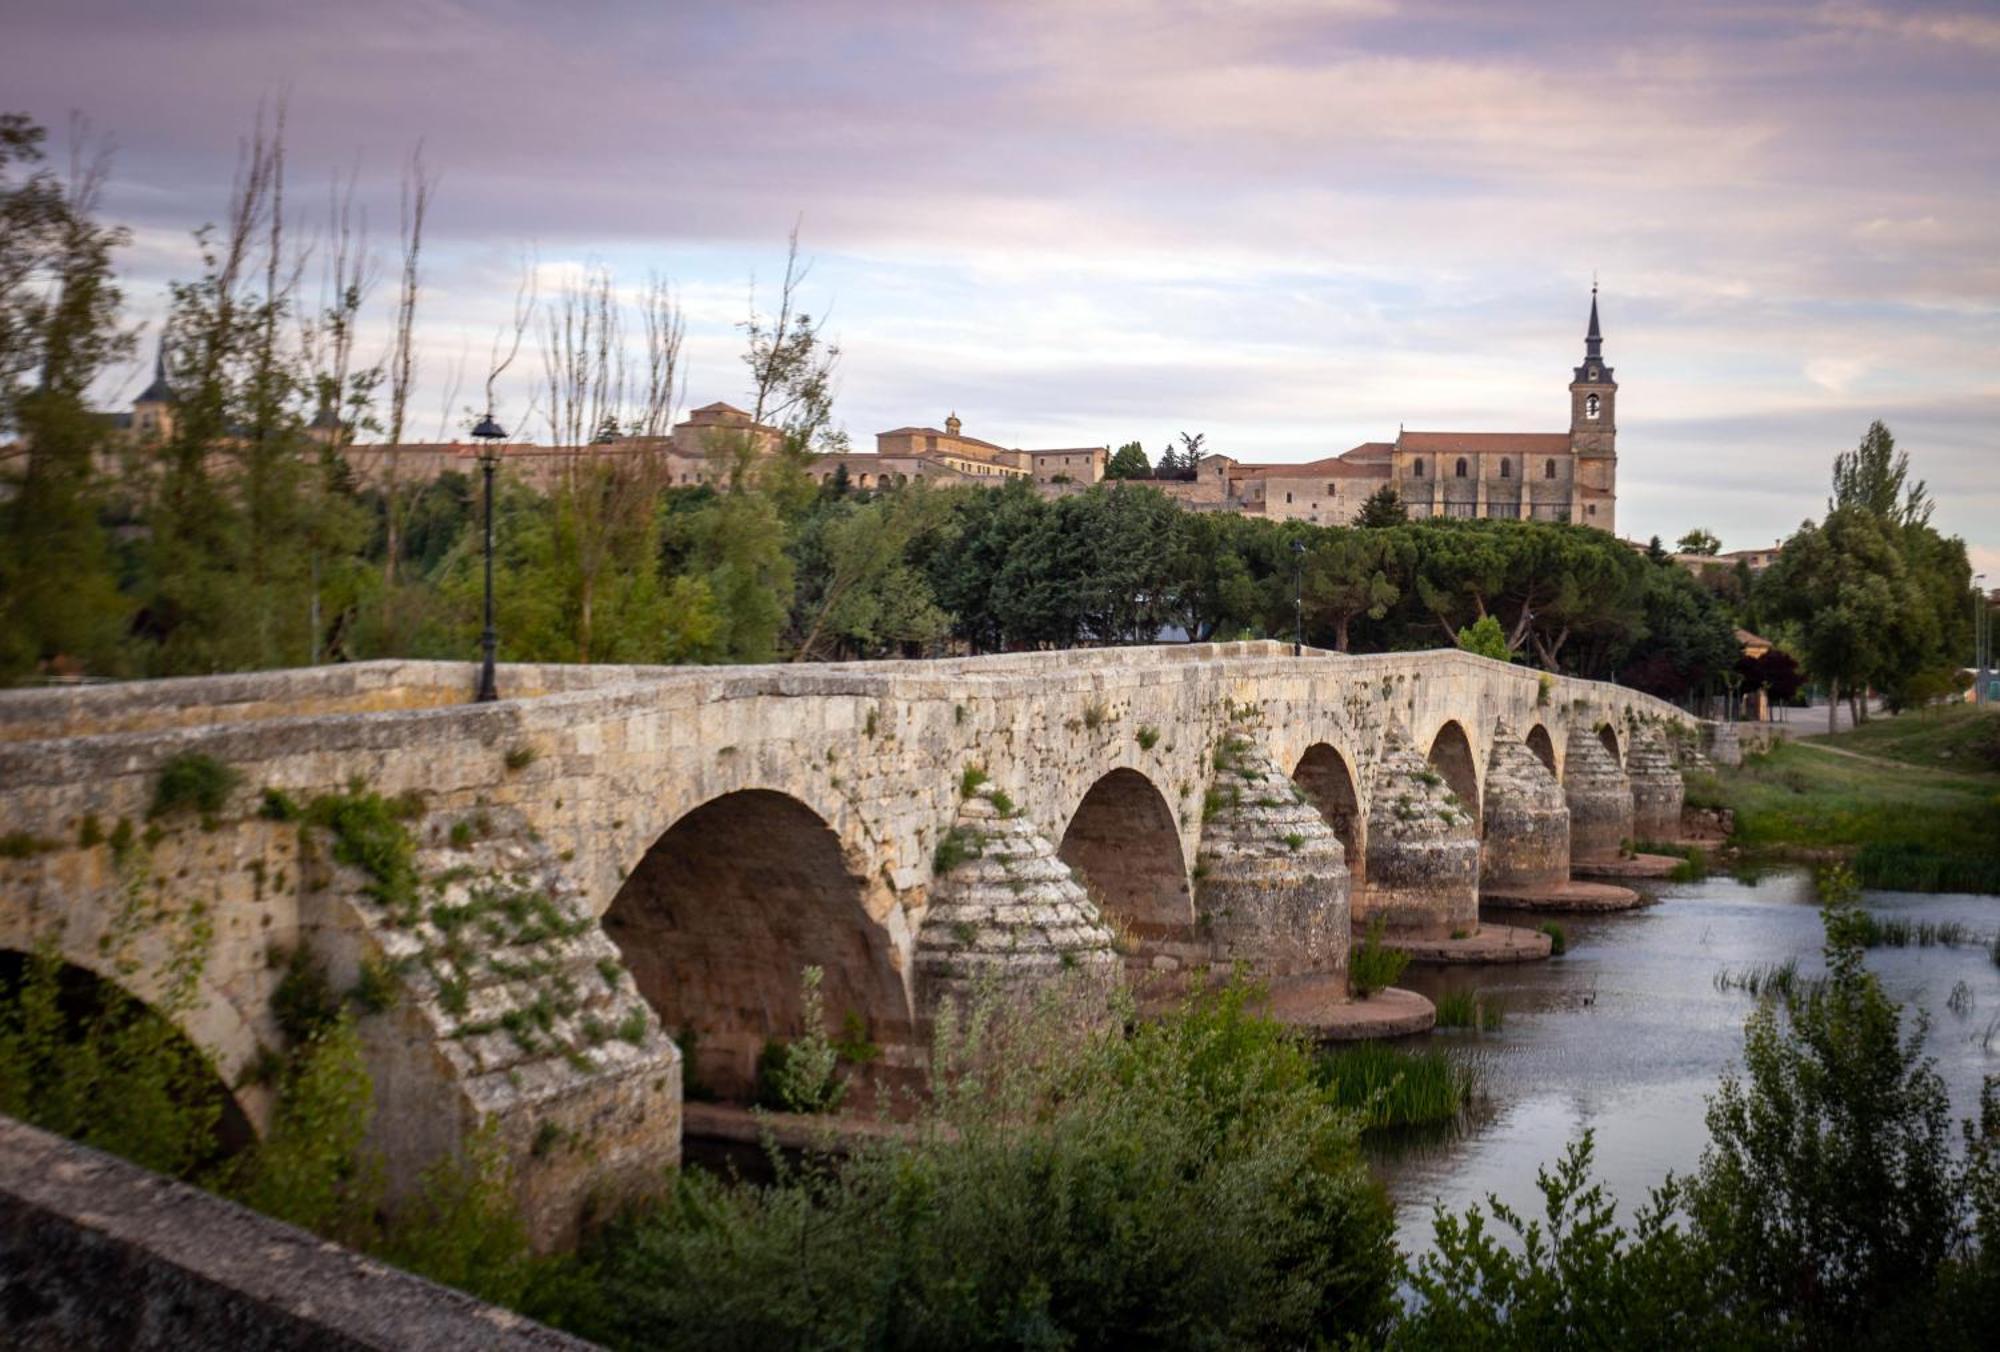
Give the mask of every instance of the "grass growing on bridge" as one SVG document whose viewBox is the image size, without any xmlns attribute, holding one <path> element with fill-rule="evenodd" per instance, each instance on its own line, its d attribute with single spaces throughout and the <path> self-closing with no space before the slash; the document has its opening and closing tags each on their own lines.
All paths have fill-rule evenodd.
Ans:
<svg viewBox="0 0 2000 1352">
<path fill-rule="evenodd" d="M 1720 770 L 1715 787 L 1721 803 L 1736 811 L 1735 843 L 1753 851 L 1847 856 L 1863 886 L 1891 890 L 2000 892 L 2000 765 L 1978 750 L 2000 735 L 2000 714 L 1955 708 L 1882 719 L 1842 735 L 1784 743 L 1732 770 Z"/>
</svg>

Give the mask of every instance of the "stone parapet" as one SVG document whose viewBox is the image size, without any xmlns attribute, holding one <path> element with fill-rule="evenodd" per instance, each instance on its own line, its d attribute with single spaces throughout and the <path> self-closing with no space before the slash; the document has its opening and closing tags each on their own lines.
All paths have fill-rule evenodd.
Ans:
<svg viewBox="0 0 2000 1352">
<path fill-rule="evenodd" d="M 1570 816 L 1571 865 L 1619 859 L 1623 846 L 1633 838 L 1633 801 L 1630 783 L 1612 752 L 1605 746 L 1594 729 L 1581 722 L 1571 727 L 1568 738 L 1563 789 Z"/>
<path fill-rule="evenodd" d="M 229 1349 L 233 1352 L 369 1352 L 389 1348 L 436 1352 L 585 1352 L 591 1345 L 209 1194 L 8 1118 L 0 1117 L 0 1337 L 19 1352 L 177 1352 L 181 1349 Z"/>
<path fill-rule="evenodd" d="M 1353 910 L 1357 928 L 1379 916 L 1391 937 L 1436 938 L 1477 931 L 1480 848 L 1474 816 L 1409 742 L 1401 727 L 1390 725 L 1371 779 L 1364 884 Z"/>
<path fill-rule="evenodd" d="M 1224 968 L 1240 963 L 1261 978 L 1270 979 L 1316 974 L 1345 976 L 1349 935 L 1350 871 L 1341 842 L 1306 796 L 1245 733 L 1231 729 L 1217 750 L 1195 871 L 1196 924 L 1213 940 L 1215 963 Z"/>
<path fill-rule="evenodd" d="M 1481 865 L 1481 888 L 1536 888 L 1560 885 L 1568 879 L 1570 859 L 1570 816 L 1561 785 L 1508 724 L 1503 722 L 1496 727 L 1483 804 L 1484 836 Z"/>
</svg>

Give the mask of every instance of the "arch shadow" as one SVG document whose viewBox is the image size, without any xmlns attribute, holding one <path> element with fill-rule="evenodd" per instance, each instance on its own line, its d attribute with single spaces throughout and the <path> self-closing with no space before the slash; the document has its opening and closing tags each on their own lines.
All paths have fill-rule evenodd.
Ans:
<svg viewBox="0 0 2000 1352">
<path fill-rule="evenodd" d="M 1616 727 L 1609 723 L 1601 723 L 1596 730 L 1598 739 L 1614 759 L 1622 767 L 1624 759 Z"/>
<path fill-rule="evenodd" d="M 695 1074 L 722 1095 L 747 1098 L 754 1090 L 758 1058 L 767 1040 L 797 1037 L 804 1029 L 800 974 L 809 965 L 822 969 L 822 1003 L 829 1030 L 856 1016 L 875 1042 L 905 1041 L 910 1035 L 909 1000 L 886 933 L 866 912 L 863 880 L 849 870 L 839 839 L 820 815 L 788 795 L 760 788 L 720 794 L 685 814 L 665 830 L 629 875 L 603 916 L 603 925 L 666 1031 L 681 1040 Z"/>
<path fill-rule="evenodd" d="M 1192 934 L 1195 921 L 1193 897 L 1178 827 L 1171 806 L 1150 779 L 1136 770 L 1118 767 L 1093 783 L 1071 816 L 1057 851 L 1059 858 L 1074 869 L 1114 929 L 1126 931 L 1141 941 L 1180 939 Z"/>
<path fill-rule="evenodd" d="M 1444 723 L 1435 735 L 1427 756 L 1428 762 L 1445 780 L 1476 822 L 1482 820 L 1479 784 L 1475 758 L 1470 740 L 1463 727 L 1455 719 Z"/>
<path fill-rule="evenodd" d="M 157 1086 L 185 1106 L 215 1113 L 213 1147 L 200 1158 L 188 1161 L 185 1173 L 206 1172 L 256 1142 L 256 1129 L 217 1061 L 173 1019 L 114 980 L 59 957 L 47 972 L 37 970 L 36 956 L 11 947 L 0 947 L 0 1008 L 12 1010 L 31 985 L 52 976 L 53 1011 L 58 1021 L 53 1037 L 80 1057 L 111 1058 L 100 1069 L 112 1074 L 119 1054 L 136 1051 L 144 1055 Z M 157 1104 L 146 1104 L 144 1121 L 120 1122 L 104 1101 L 81 1104 L 91 1118 L 80 1140 L 124 1154 L 117 1137 L 121 1130 L 140 1129 L 149 1137 L 157 1137 Z"/>
<path fill-rule="evenodd" d="M 1331 744 L 1320 742 L 1308 747 L 1292 772 L 1292 778 L 1330 827 L 1344 848 L 1350 871 L 1358 884 L 1363 875 L 1364 857 L 1361 842 L 1363 819 L 1358 800 L 1357 782 L 1347 759 Z"/>
<path fill-rule="evenodd" d="M 1558 775 L 1558 767 L 1552 737 L 1544 725 L 1537 723 L 1530 728 L 1523 740 L 1531 752 L 1549 771 L 1552 776 Z"/>
</svg>

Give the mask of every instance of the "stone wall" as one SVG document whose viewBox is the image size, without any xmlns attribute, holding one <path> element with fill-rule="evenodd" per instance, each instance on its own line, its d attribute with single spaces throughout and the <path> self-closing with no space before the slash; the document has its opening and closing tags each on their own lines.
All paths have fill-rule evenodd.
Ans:
<svg viewBox="0 0 2000 1352">
<path fill-rule="evenodd" d="M 580 1352 L 591 1345 L 347 1250 L 208 1194 L 0 1116 L 0 1343 L 23 1352 L 165 1352 L 211 1348 L 243 1352 L 376 1352 L 391 1348 L 422 1352 Z"/>
</svg>

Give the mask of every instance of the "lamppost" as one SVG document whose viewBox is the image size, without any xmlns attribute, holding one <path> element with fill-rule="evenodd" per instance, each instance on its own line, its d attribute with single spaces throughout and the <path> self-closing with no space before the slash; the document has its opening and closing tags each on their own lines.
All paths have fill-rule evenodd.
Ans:
<svg viewBox="0 0 2000 1352">
<path fill-rule="evenodd" d="M 482 662 L 475 702 L 492 702 L 498 699 L 495 675 L 495 657 L 497 645 L 494 610 L 493 535 L 493 485 L 500 454 L 500 443 L 507 435 L 489 411 L 470 433 L 479 443 L 478 457 L 483 477 L 484 515 L 484 625 L 481 637 Z"/>
<path fill-rule="evenodd" d="M 1973 578 L 1973 590 L 1975 633 L 1974 682 L 1975 705 L 1983 705 L 1986 701 L 1987 669 L 1991 659 L 1990 610 L 1989 600 L 1983 586 L 1985 574 L 1976 574 Z"/>
<path fill-rule="evenodd" d="M 1303 541 L 1295 538 L 1291 546 L 1295 556 L 1295 630 L 1294 657 L 1302 656 L 1303 647 L 1303 569 L 1306 552 L 1306 547 Z"/>
</svg>

